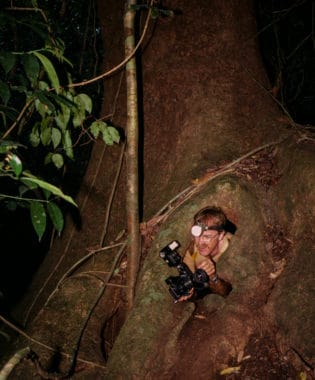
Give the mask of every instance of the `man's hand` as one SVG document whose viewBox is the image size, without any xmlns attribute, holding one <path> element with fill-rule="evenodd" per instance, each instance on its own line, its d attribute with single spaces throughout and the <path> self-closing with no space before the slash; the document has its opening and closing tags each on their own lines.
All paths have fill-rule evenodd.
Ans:
<svg viewBox="0 0 315 380">
<path fill-rule="evenodd" d="M 194 288 L 192 288 L 189 293 L 188 295 L 180 297 L 176 302 L 176 303 L 179 302 L 187 301 L 188 300 L 193 296 L 194 292 Z"/>
<path fill-rule="evenodd" d="M 203 261 L 198 265 L 197 269 L 202 269 L 206 272 L 210 279 L 216 275 L 216 269 L 215 264 L 211 259 L 207 259 Z"/>
</svg>

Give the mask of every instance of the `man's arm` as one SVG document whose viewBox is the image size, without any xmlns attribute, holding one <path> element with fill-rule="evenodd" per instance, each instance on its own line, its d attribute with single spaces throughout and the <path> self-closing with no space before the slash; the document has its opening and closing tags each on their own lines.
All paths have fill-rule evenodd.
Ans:
<svg viewBox="0 0 315 380">
<path fill-rule="evenodd" d="M 225 297 L 230 293 L 232 289 L 232 285 L 227 281 L 224 280 L 217 275 L 215 262 L 211 259 L 207 259 L 198 265 L 198 269 L 202 269 L 208 274 L 209 278 L 209 286 L 211 290 L 212 293 L 220 295 L 224 297 Z"/>
<path fill-rule="evenodd" d="M 227 281 L 219 277 L 217 277 L 216 281 L 214 281 L 210 280 L 209 283 L 210 288 L 212 292 L 212 293 L 217 294 L 223 297 L 226 297 L 232 290 L 232 285 Z"/>
</svg>

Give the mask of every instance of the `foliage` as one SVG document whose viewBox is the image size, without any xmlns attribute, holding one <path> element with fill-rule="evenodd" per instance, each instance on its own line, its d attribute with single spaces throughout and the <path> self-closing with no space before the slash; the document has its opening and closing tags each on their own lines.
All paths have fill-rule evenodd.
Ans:
<svg viewBox="0 0 315 380">
<path fill-rule="evenodd" d="M 56 186 L 42 178 L 40 167 L 51 166 L 58 170 L 65 168 L 67 161 L 74 160 L 74 148 L 81 136 L 88 135 L 91 141 L 100 136 L 106 144 L 118 143 L 120 136 L 116 129 L 101 120 L 92 120 L 93 101 L 87 93 L 76 93 L 72 87 L 71 72 L 72 64 L 65 56 L 65 45 L 62 39 L 54 35 L 45 12 L 39 8 L 37 1 L 24 1 L 25 8 L 8 7 L 0 10 L 0 36 L 14 35 L 13 43 L 0 44 L 0 174 L 3 194 L 0 194 L 0 200 L 13 210 L 18 206 L 29 208 L 33 226 L 40 241 L 46 229 L 46 219 L 48 215 L 59 234 L 65 225 L 60 205 L 61 199 L 75 206 L 73 199 Z M 74 139 L 78 134 L 75 130 L 79 130 L 79 137 L 76 142 Z"/>
</svg>

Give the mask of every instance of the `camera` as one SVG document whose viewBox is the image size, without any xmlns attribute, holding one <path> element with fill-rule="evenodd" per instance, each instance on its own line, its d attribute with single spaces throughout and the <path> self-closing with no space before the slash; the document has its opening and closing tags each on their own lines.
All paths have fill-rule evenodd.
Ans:
<svg viewBox="0 0 315 380">
<path fill-rule="evenodd" d="M 209 278 L 206 272 L 202 269 L 198 269 L 193 273 L 185 263 L 183 263 L 181 255 L 177 252 L 177 248 L 181 245 L 176 241 L 174 240 L 165 247 L 160 251 L 160 256 L 170 267 L 174 267 L 178 270 L 179 274 L 178 276 L 172 276 L 168 277 L 165 281 L 169 286 L 169 292 L 176 302 L 180 297 L 185 296 L 190 294 L 192 289 L 194 289 L 198 296 L 198 292 L 201 292 L 208 288 L 209 288 Z"/>
</svg>

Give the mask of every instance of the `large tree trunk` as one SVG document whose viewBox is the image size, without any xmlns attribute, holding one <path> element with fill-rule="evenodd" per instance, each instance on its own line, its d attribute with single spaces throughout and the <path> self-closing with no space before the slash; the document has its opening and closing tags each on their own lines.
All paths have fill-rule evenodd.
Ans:
<svg viewBox="0 0 315 380">
<path fill-rule="evenodd" d="M 266 345 L 277 354 L 269 359 L 271 373 L 261 372 L 263 378 L 285 378 L 292 371 L 303 371 L 314 366 L 314 339 L 311 335 L 311 321 L 314 316 L 314 305 L 310 302 L 314 285 L 311 266 L 314 235 L 314 155 L 311 140 L 301 139 L 297 130 L 281 111 L 268 92 L 268 83 L 257 45 L 255 19 L 251 1 L 203 0 L 181 1 L 165 1 L 163 5 L 179 11 L 173 18 L 157 20 L 152 24 L 142 51 L 143 175 L 143 220 L 143 235 L 145 259 L 138 285 L 136 302 L 110 353 L 106 378 L 127 379 L 185 378 L 210 379 L 230 363 L 249 374 L 260 371 L 259 360 Z M 78 200 L 82 215 L 82 229 L 76 231 L 70 224 L 62 239 L 56 242 L 33 284 L 31 291 L 42 289 L 29 317 L 37 316 L 29 327 L 43 340 L 48 323 L 52 323 L 48 310 L 66 302 L 67 297 L 81 297 L 75 289 L 90 288 L 102 289 L 102 281 L 93 277 L 78 286 L 78 278 L 68 281 L 46 302 L 62 275 L 92 247 L 99 247 L 112 241 L 125 227 L 124 195 L 125 183 L 123 166 L 115 192 L 108 225 L 104 231 L 110 197 L 120 155 L 120 147 L 108 148 L 96 143 Z M 218 268 L 233 284 L 233 293 L 226 299 L 210 297 L 198 305 L 206 319 L 197 320 L 193 303 L 173 305 L 163 281 L 170 272 L 157 254 L 170 240 L 177 239 L 185 247 L 190 219 L 198 209 L 209 204 L 221 205 L 237 229 L 230 248 Z M 99 13 L 105 45 L 106 69 L 123 58 L 123 1 L 108 0 L 105 5 L 99 1 Z M 109 300 L 124 296 L 120 289 L 108 291 L 97 308 L 80 351 L 81 357 L 104 364 L 98 347 L 103 344 L 99 332 L 117 311 Z M 111 118 L 116 125 L 124 127 L 126 119 L 124 86 L 120 87 L 121 78 L 119 73 L 104 82 L 104 115 L 115 113 Z M 82 271 L 107 270 L 114 260 L 114 256 L 97 253 L 93 262 L 87 261 Z M 94 304 L 95 298 L 87 295 L 79 302 L 83 320 Z M 87 379 L 104 372 L 102 368 L 87 367 L 77 378 Z M 72 302 L 66 313 L 70 321 L 76 307 Z M 72 327 L 73 336 L 79 335 L 81 324 L 76 323 L 77 328 Z M 60 342 L 60 338 L 52 337 L 63 349 L 74 350 Z M 288 364 L 284 358 L 286 352 L 292 355 Z M 53 271 L 43 288 L 43 278 Z M 247 362 L 242 359 L 249 355 L 253 358 Z M 20 309 L 26 308 L 27 299 Z M 71 323 L 63 329 L 69 331 Z"/>
</svg>

